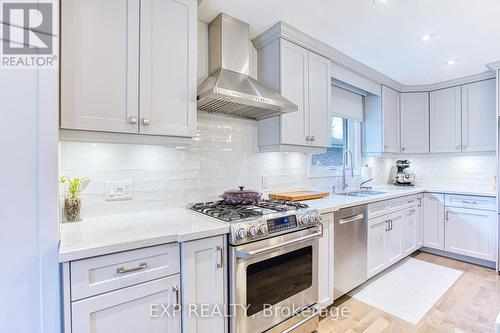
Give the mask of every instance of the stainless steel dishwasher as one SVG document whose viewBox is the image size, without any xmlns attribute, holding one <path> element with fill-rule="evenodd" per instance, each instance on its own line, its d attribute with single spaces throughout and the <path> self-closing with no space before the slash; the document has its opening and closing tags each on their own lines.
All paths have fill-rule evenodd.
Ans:
<svg viewBox="0 0 500 333">
<path fill-rule="evenodd" d="M 366 206 L 358 206 L 342 209 L 335 214 L 334 227 L 334 300 L 347 293 L 367 280 L 367 220 L 365 217 L 365 210 Z"/>
</svg>

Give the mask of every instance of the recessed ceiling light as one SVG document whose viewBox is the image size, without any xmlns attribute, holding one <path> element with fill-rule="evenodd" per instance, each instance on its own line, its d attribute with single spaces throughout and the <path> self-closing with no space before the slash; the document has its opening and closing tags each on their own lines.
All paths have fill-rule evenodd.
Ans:
<svg viewBox="0 0 500 333">
<path fill-rule="evenodd" d="M 383 4 L 388 2 L 388 0 L 373 0 L 374 3 L 378 5 L 379 4 Z"/>
<path fill-rule="evenodd" d="M 459 61 L 456 59 L 450 59 L 444 63 L 446 65 L 452 67 L 456 65 Z"/>
<path fill-rule="evenodd" d="M 423 41 L 427 41 L 431 39 L 431 35 L 426 34 L 422 36 L 421 39 Z"/>
</svg>

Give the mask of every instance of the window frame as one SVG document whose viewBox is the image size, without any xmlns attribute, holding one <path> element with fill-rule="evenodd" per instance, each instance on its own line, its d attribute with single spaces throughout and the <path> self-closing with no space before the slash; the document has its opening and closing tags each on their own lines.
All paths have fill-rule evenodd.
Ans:
<svg viewBox="0 0 500 333">
<path fill-rule="evenodd" d="M 361 122 L 347 118 L 339 117 L 338 118 L 343 118 L 344 134 L 348 138 L 344 138 L 344 145 L 343 150 L 348 149 L 352 150 L 353 160 L 353 166 L 355 175 L 359 175 L 359 167 L 362 163 L 361 150 Z M 309 154 L 308 171 L 308 178 L 315 178 L 341 177 L 344 165 L 336 166 L 316 166 L 312 164 L 312 156 L 316 154 Z"/>
</svg>

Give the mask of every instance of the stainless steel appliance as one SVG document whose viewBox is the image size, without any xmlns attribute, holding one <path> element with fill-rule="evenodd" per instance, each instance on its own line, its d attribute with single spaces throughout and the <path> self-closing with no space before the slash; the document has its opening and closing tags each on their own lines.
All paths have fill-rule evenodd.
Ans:
<svg viewBox="0 0 500 333">
<path fill-rule="evenodd" d="M 321 215 L 315 210 L 302 203 L 275 201 L 262 201 L 254 205 L 228 205 L 220 201 L 216 202 L 189 205 L 190 209 L 218 219 L 230 223 L 229 246 L 229 303 L 237 306 L 231 306 L 230 329 L 231 333 L 292 332 L 300 332 L 309 333 L 318 328 L 319 314 L 314 306 L 318 300 L 318 253 L 319 239 L 322 235 Z"/>
<path fill-rule="evenodd" d="M 415 174 L 411 172 L 410 171 L 409 167 L 410 167 L 411 162 L 407 160 L 397 160 L 396 163 L 396 171 L 394 176 L 393 183 L 394 185 L 403 186 L 414 186 L 415 178 Z"/>
<path fill-rule="evenodd" d="M 209 76 L 198 88 L 198 110 L 220 113 L 232 116 L 255 119 L 259 120 L 299 110 L 298 106 L 283 97 L 277 92 L 263 85 L 249 76 L 250 60 L 250 38 L 249 25 L 225 14 L 221 13 L 209 24 Z"/>
<path fill-rule="evenodd" d="M 334 299 L 337 299 L 363 283 L 367 280 L 367 220 L 365 217 L 366 206 L 358 206 L 342 209 L 337 213 L 335 213 L 334 222 Z"/>
</svg>

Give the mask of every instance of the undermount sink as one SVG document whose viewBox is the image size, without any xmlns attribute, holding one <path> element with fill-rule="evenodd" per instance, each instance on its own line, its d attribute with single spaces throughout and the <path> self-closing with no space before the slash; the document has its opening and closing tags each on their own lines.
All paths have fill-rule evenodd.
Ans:
<svg viewBox="0 0 500 333">
<path fill-rule="evenodd" d="M 357 191 L 349 192 L 339 193 L 339 195 L 349 196 L 360 197 L 364 197 L 382 194 L 387 193 L 385 192 L 368 190 L 364 190 L 362 191 Z"/>
</svg>

